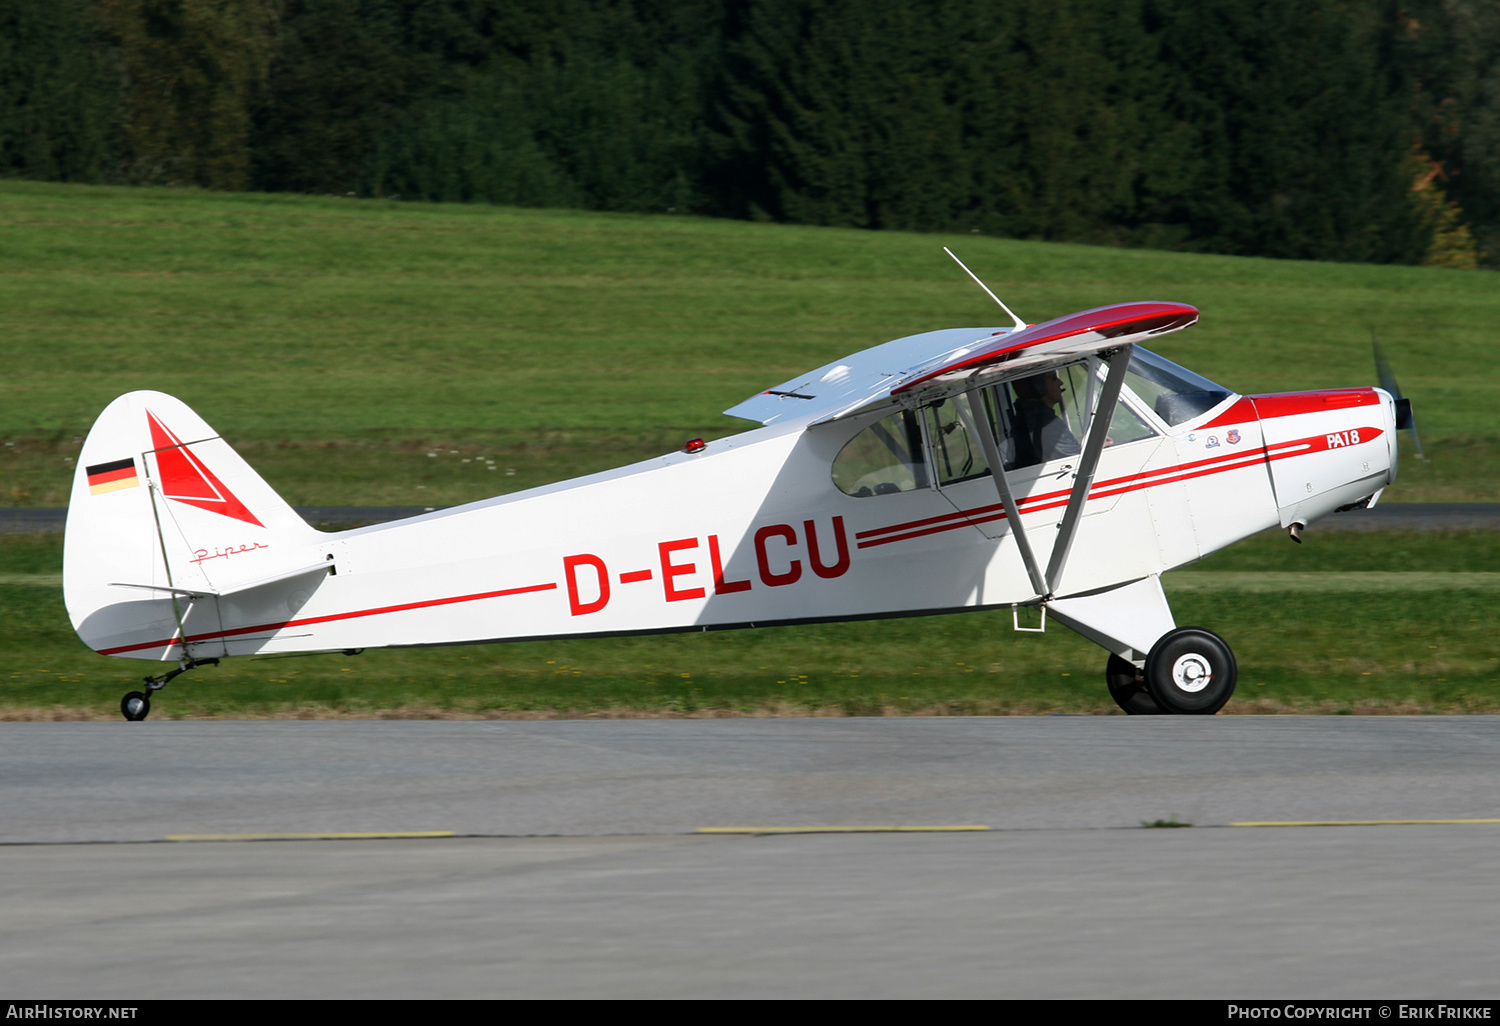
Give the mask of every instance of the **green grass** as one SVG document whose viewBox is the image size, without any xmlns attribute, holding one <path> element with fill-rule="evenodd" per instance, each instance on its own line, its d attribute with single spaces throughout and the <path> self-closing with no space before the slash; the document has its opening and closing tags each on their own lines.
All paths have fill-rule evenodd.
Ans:
<svg viewBox="0 0 1500 1026">
<path fill-rule="evenodd" d="M 0 505 L 64 505 L 76 447 L 99 410 L 120 391 L 155 387 L 185 397 L 295 504 L 451 504 L 626 462 L 748 426 L 718 412 L 784 378 L 860 348 L 931 328 L 1004 320 L 940 251 L 948 243 L 1029 321 L 1106 303 L 1151 298 L 1191 302 L 1204 312 L 1200 325 L 1160 341 L 1161 352 L 1245 393 L 1371 383 L 1370 332 L 1377 332 L 1415 405 L 1431 465 L 1408 459 L 1386 500 L 1495 500 L 1500 479 L 1500 362 L 1493 345 L 1500 293 L 1491 273 L 1274 261 L 953 236 L 790 227 L 667 216 L 635 216 L 321 198 L 0 182 L 0 306 L 5 312 L 0 389 Z"/>
<path fill-rule="evenodd" d="M 1500 532 L 1480 530 L 1379 531 L 1322 530 L 1316 524 L 1305 533 L 1302 545 L 1292 543 L 1285 532 L 1277 528 L 1251 537 L 1164 578 L 1168 581 L 1229 573 L 1332 574 L 1366 571 L 1412 574 L 1433 573 L 1500 572 Z"/>
<path fill-rule="evenodd" d="M 357 657 L 243 658 L 195 671 L 170 685 L 155 704 L 153 717 L 452 716 L 1076 713 L 1113 713 L 1103 682 L 1103 653 L 1063 628 L 1049 627 L 1046 636 L 1012 633 L 1008 613 L 982 612 L 947 616 L 725 632 L 414 650 L 369 651 Z M 1500 569 L 1499 533 L 1473 532 L 1318 533 L 1298 548 L 1278 532 L 1260 535 L 1166 578 L 1178 623 L 1207 626 L 1228 638 L 1240 662 L 1240 687 L 1226 712 L 1500 712 L 1500 668 L 1491 631 L 1500 609 Z M 115 718 L 119 698 L 157 665 L 99 657 L 83 647 L 69 629 L 59 586 L 60 538 L 0 535 L 0 650 L 7 654 L 0 718 Z"/>
<path fill-rule="evenodd" d="M 718 412 L 770 384 L 849 352 L 912 332 L 1003 320 L 939 249 L 950 244 L 1029 321 L 1134 298 L 1179 300 L 1201 307 L 1202 324 L 1160 341 L 1160 352 L 1245 393 L 1370 383 L 1370 330 L 1376 330 L 1415 404 L 1430 462 L 1408 459 L 1385 501 L 1495 500 L 1500 479 L 1500 361 L 1492 342 L 1500 301 L 1494 275 L 1428 269 L 1299 263 L 946 236 L 785 227 L 696 219 L 0 182 L 0 298 L 8 329 L 0 338 L 0 505 L 64 505 L 79 444 L 97 412 L 119 392 L 157 387 L 186 398 L 296 505 L 446 505 L 603 469 L 748 426 Z M 1008 613 L 992 613 L 722 633 L 366 653 L 362 656 L 234 660 L 181 677 L 163 693 L 152 716 L 831 714 L 1109 711 L 1099 649 L 1059 628 L 1044 637 L 1012 633 Z M 1178 620 L 1224 633 L 1240 658 L 1241 688 L 1229 711 L 1500 711 L 1500 673 L 1489 628 L 1496 619 L 1500 545 L 1494 532 L 1338 534 L 1313 530 L 1300 548 L 1278 533 L 1249 540 L 1167 580 Z M 73 637 L 61 603 L 59 538 L 0 536 L 0 718 L 115 716 L 118 699 L 155 665 L 94 656 Z"/>
</svg>

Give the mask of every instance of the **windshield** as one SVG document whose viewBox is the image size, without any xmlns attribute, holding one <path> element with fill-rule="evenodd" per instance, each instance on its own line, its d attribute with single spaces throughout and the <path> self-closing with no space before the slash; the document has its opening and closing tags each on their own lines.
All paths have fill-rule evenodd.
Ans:
<svg viewBox="0 0 1500 1026">
<path fill-rule="evenodd" d="M 1127 373 L 1127 383 L 1131 390 L 1151 408 L 1168 425 L 1175 426 L 1193 419 L 1217 405 L 1232 394 L 1229 390 L 1138 345 L 1134 350 Z"/>
</svg>

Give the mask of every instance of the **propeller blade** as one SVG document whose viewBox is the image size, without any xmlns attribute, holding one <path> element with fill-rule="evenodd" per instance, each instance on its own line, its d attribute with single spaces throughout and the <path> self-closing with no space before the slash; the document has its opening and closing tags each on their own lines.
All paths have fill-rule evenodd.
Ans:
<svg viewBox="0 0 1500 1026">
<path fill-rule="evenodd" d="M 1425 462 L 1425 458 L 1416 429 L 1410 400 L 1402 395 L 1393 371 L 1383 349 L 1372 332 L 1372 344 L 1380 386 L 1395 399 L 1397 419 L 1396 426 L 1398 430 L 1409 430 L 1417 458 Z"/>
<path fill-rule="evenodd" d="M 1403 398 L 1393 371 L 1382 347 L 1372 334 L 1372 344 L 1377 372 L 1381 388 L 1397 399 Z"/>
</svg>

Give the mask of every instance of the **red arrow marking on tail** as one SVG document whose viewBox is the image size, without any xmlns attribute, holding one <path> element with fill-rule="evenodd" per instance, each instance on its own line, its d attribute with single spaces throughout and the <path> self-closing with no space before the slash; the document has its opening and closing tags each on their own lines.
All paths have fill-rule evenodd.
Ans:
<svg viewBox="0 0 1500 1026">
<path fill-rule="evenodd" d="M 258 526 L 265 527 L 179 438 L 148 410 L 147 415 L 152 437 L 161 487 L 166 498 Z"/>
</svg>

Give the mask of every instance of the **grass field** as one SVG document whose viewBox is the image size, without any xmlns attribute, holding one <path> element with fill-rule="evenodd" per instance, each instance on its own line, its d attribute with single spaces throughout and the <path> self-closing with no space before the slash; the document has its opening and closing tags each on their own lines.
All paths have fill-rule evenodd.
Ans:
<svg viewBox="0 0 1500 1026">
<path fill-rule="evenodd" d="M 1300 263 L 958 237 L 786 227 L 693 219 L 0 182 L 0 296 L 8 329 L 0 338 L 0 505 L 64 505 L 77 448 L 98 410 L 129 388 L 158 388 L 186 398 L 296 505 L 447 505 L 602 469 L 748 426 L 718 412 L 762 388 L 851 351 L 919 330 L 1004 320 L 940 251 L 950 244 L 1029 321 L 1110 302 L 1167 298 L 1199 306 L 1202 324 L 1161 341 L 1160 352 L 1244 393 L 1371 383 L 1370 333 L 1380 337 L 1415 404 L 1430 462 L 1407 460 L 1386 501 L 1491 501 L 1500 498 L 1500 357 L 1494 344 L 1500 289 L 1491 273 Z M 362 656 L 233 661 L 185 676 L 161 695 L 152 716 L 648 715 L 1109 712 L 1100 650 L 1059 628 L 1042 637 L 1012 634 L 1008 614 L 981 614 L 711 634 L 366 653 Z M 1500 602 L 1500 546 L 1495 533 L 1330 535 L 1314 531 L 1300 549 L 1278 534 L 1258 537 L 1166 579 L 1179 623 L 1205 625 L 1228 637 L 1241 662 L 1241 689 L 1227 711 L 1500 711 L 1500 669 L 1490 631 Z M 72 635 L 61 603 L 59 538 L 0 536 L 0 650 L 7 654 L 0 718 L 116 717 L 119 697 L 154 666 L 93 656 Z"/>
<path fill-rule="evenodd" d="M 0 388 L 0 505 L 64 505 L 76 447 L 99 410 L 120 391 L 154 387 L 186 398 L 295 504 L 450 504 L 547 482 L 673 449 L 688 437 L 722 435 L 748 426 L 718 412 L 766 386 L 851 351 L 925 329 L 1005 320 L 939 249 L 950 244 L 1029 321 L 1115 301 L 1170 298 L 1200 307 L 1202 323 L 1160 342 L 1161 352 L 1244 393 L 1372 383 L 1371 332 L 1381 339 L 1416 408 L 1431 463 L 1408 461 L 1386 501 L 1492 500 L 1500 496 L 1500 359 L 1493 341 L 1500 321 L 1500 284 L 1492 273 L 1290 262 L 948 236 L 789 227 L 690 218 L 512 210 L 474 206 L 0 182 L 0 303 L 5 311 Z"/>
<path fill-rule="evenodd" d="M 356 656 L 242 659 L 195 671 L 169 686 L 155 704 L 152 717 L 449 717 L 593 715 L 833 715 L 1115 712 L 1103 685 L 1103 652 L 1061 627 L 1042 636 L 1012 633 L 1009 613 L 983 612 L 948 616 L 699 634 L 372 652 Z M 1240 688 L 1225 712 L 1500 712 L 1500 663 L 1493 637 L 1500 592 L 1500 532 L 1311 533 L 1303 546 L 1293 546 L 1278 532 L 1263 534 L 1164 579 L 1179 623 L 1208 626 L 1228 638 L 1240 662 Z M 60 596 L 60 540 L 54 536 L 0 536 L 0 647 L 9 662 L 0 691 L 0 719 L 116 718 L 119 698 L 156 665 L 94 656 L 72 635 Z"/>
</svg>

